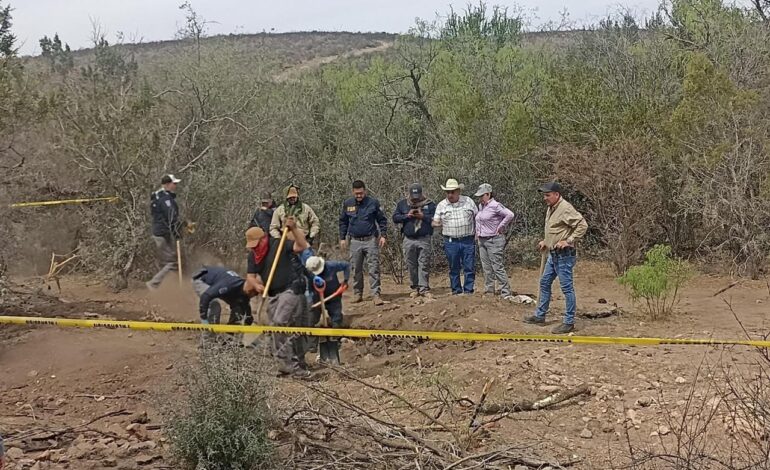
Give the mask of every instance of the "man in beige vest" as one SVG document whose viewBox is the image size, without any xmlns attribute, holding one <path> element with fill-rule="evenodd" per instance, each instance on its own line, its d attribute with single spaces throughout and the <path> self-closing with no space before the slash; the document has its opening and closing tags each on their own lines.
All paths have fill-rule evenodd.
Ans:
<svg viewBox="0 0 770 470">
<path fill-rule="evenodd" d="M 587 223 L 581 214 L 567 201 L 562 198 L 562 187 L 557 183 L 546 183 L 539 189 L 548 207 L 545 219 L 545 235 L 543 240 L 538 243 L 538 249 L 542 254 L 544 261 L 541 268 L 540 289 L 538 305 L 534 315 L 525 318 L 524 322 L 533 324 L 544 325 L 550 302 L 552 283 L 558 276 L 562 292 L 565 297 L 566 309 L 562 324 L 553 329 L 553 333 L 560 334 L 565 334 L 574 330 L 574 326 L 576 307 L 576 299 L 573 281 L 573 271 L 576 261 L 576 242 L 584 236 L 588 227 Z"/>
<path fill-rule="evenodd" d="M 298 228 L 302 230 L 308 244 L 312 246 L 320 231 L 320 220 L 312 208 L 307 204 L 300 200 L 299 187 L 295 185 L 290 185 L 284 190 L 285 202 L 275 209 L 272 216 L 269 233 L 272 238 L 280 239 L 282 235 L 282 230 L 285 226 L 286 218 L 290 216 L 294 217 Z"/>
</svg>

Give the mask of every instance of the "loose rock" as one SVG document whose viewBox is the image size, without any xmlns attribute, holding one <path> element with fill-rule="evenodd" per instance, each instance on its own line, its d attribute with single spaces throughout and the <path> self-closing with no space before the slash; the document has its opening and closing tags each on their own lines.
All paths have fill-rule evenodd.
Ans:
<svg viewBox="0 0 770 470">
<path fill-rule="evenodd" d="M 11 447 L 6 451 L 6 455 L 9 459 L 14 460 L 18 460 L 22 458 L 23 458 L 24 454 L 23 450 L 19 448 L 15 447 Z"/>
<path fill-rule="evenodd" d="M 589 429 L 585 428 L 581 431 L 580 436 L 581 438 L 586 439 L 591 439 L 593 436 L 593 434 Z"/>
</svg>

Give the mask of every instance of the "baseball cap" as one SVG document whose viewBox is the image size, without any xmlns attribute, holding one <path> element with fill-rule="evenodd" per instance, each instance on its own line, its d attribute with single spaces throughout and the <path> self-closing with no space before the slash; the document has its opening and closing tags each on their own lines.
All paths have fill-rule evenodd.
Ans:
<svg viewBox="0 0 770 470">
<path fill-rule="evenodd" d="M 409 193 L 412 198 L 416 198 L 422 196 L 423 192 L 423 189 L 421 185 L 417 183 L 410 185 Z"/>
<path fill-rule="evenodd" d="M 562 188 L 559 183 L 553 182 L 549 182 L 544 184 L 537 190 L 542 193 L 553 192 L 562 193 Z"/>
<path fill-rule="evenodd" d="M 265 236 L 265 232 L 261 228 L 257 227 L 251 227 L 246 232 L 246 248 L 254 248 L 258 245 L 260 240 Z"/>
<path fill-rule="evenodd" d="M 181 182 L 181 179 L 176 178 L 173 174 L 165 174 L 161 179 L 161 184 L 177 183 Z"/>
<path fill-rule="evenodd" d="M 479 185 L 477 192 L 475 194 L 476 197 L 479 197 L 485 194 L 493 192 L 492 187 L 490 184 L 486 183 Z"/>
<path fill-rule="evenodd" d="M 272 202 L 272 197 L 271 193 L 266 191 L 261 194 L 261 201 L 264 202 Z"/>
</svg>

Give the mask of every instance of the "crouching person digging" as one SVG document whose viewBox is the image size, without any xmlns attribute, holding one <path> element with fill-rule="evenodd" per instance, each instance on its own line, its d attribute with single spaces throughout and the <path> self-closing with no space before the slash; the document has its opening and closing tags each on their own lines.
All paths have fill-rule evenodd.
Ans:
<svg viewBox="0 0 770 470">
<path fill-rule="evenodd" d="M 299 256 L 308 246 L 304 233 L 297 225 L 294 217 L 287 217 L 281 239 L 268 238 L 261 228 L 257 227 L 250 228 L 246 233 L 248 253 L 247 282 L 254 284 L 257 290 L 266 292 L 267 310 L 269 323 L 274 326 L 282 326 L 305 327 L 310 326 L 309 310 L 305 295 L 307 278 Z M 273 333 L 272 337 L 273 343 L 273 354 L 279 361 L 279 371 L 281 375 L 305 378 L 311 376 L 305 361 L 306 340 L 300 334 Z"/>
<path fill-rule="evenodd" d="M 204 266 L 193 274 L 193 289 L 199 297 L 199 311 L 201 323 L 206 324 L 219 324 L 221 315 L 221 306 L 220 301 L 227 303 L 230 308 L 230 313 L 228 324 L 244 324 L 249 325 L 253 323 L 252 314 L 250 306 L 250 298 L 259 294 L 256 284 L 248 283 L 235 272 L 222 267 Z M 216 341 L 216 334 L 206 331 L 203 335 L 201 345 L 205 346 Z"/>
<path fill-rule="evenodd" d="M 310 256 L 305 263 L 306 269 L 315 276 L 313 280 L 313 286 L 315 291 L 313 308 L 311 312 L 312 319 L 311 323 L 315 326 L 337 328 L 343 328 L 342 293 L 347 289 L 350 275 L 350 263 L 342 261 L 326 260 L 318 256 Z M 339 338 L 321 337 L 319 341 L 319 360 L 336 365 L 340 364 L 339 347 Z M 339 282 L 338 273 L 343 273 L 343 283 Z"/>
</svg>

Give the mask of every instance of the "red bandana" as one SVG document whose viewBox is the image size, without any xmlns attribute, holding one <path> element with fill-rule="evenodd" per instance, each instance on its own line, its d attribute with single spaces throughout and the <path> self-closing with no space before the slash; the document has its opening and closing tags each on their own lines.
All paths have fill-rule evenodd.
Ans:
<svg viewBox="0 0 770 470">
<path fill-rule="evenodd" d="M 269 242 L 266 236 L 256 247 L 252 249 L 253 256 L 255 261 L 257 265 L 261 264 L 267 255 L 269 250 Z"/>
</svg>

